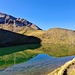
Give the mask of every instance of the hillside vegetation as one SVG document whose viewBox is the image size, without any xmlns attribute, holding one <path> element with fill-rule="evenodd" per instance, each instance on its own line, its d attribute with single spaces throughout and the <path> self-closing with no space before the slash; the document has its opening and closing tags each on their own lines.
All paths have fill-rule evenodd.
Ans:
<svg viewBox="0 0 75 75">
<path fill-rule="evenodd" d="M 8 30 L 9 31 L 20 34 L 27 36 L 32 36 L 36 37 L 40 39 L 42 43 L 51 43 L 55 44 L 59 43 L 66 44 L 73 44 L 74 46 L 75 42 L 75 31 L 67 29 L 59 28 L 53 28 L 46 31 L 47 30 L 41 30 L 41 28 L 40 28 L 36 25 L 30 22 L 25 19 L 13 17 L 13 16 L 3 13 L 0 12 L 0 29 Z M 7 36 L 5 35 L 4 35 L 5 37 Z M 14 40 L 15 40 L 15 39 L 13 36 Z M 1 37 L 3 36 L 2 34 Z"/>
<path fill-rule="evenodd" d="M 51 43 L 55 44 L 59 43 L 66 44 L 73 44 L 74 46 L 75 42 L 75 31 L 67 29 L 59 28 L 53 28 L 51 29 L 46 31 L 42 30 L 37 30 L 35 31 L 29 30 L 24 33 L 24 35 L 32 36 L 32 35 L 37 37 L 41 39 L 42 41 L 42 43 Z M 22 32 L 21 34 L 23 34 Z"/>
<path fill-rule="evenodd" d="M 73 30 L 64 29 L 60 28 L 53 28 L 49 30 L 45 31 L 46 30 L 37 30 L 27 27 L 24 28 L 24 29 L 16 33 L 21 34 L 27 36 L 32 36 L 37 38 L 42 41 L 39 43 L 49 43 L 58 44 L 56 43 L 60 44 L 58 43 L 64 44 L 68 44 L 75 45 L 75 31 Z M 6 35 L 2 34 L 1 37 L 5 36 L 6 38 Z M 16 37 L 13 37 L 14 40 L 16 40 L 16 38 L 17 38 L 19 37 L 14 38 Z M 12 34 L 12 36 L 13 36 L 13 35 Z M 20 40 L 19 39 L 19 41 L 20 41 Z M 32 42 L 33 42 L 33 41 L 32 40 Z M 36 42 L 36 41 L 35 40 L 35 42 Z"/>
</svg>

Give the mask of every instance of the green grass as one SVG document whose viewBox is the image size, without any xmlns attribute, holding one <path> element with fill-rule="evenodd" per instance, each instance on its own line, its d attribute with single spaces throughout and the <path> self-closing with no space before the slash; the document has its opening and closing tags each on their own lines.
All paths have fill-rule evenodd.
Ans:
<svg viewBox="0 0 75 75">
<path fill-rule="evenodd" d="M 75 75 L 75 69 L 72 69 L 70 73 L 70 75 Z"/>
<path fill-rule="evenodd" d="M 32 34 L 31 32 L 27 33 L 27 32 L 23 34 L 30 36 L 35 36 L 39 38 L 40 40 L 41 38 L 41 42 L 44 43 L 49 43 L 58 44 L 56 43 L 65 44 L 74 44 L 75 46 L 75 31 L 67 29 L 59 28 L 53 28 L 49 30 L 46 31 L 44 30 L 37 31 L 39 30 L 35 31 L 32 31 Z"/>
<path fill-rule="evenodd" d="M 45 54 L 43 53 L 56 57 L 70 56 L 75 55 L 75 46 L 74 45 L 62 44 L 41 44 L 43 45 L 37 44 L 31 44 L 29 45 L 30 44 L 26 45 L 16 46 L 10 47 L 0 48 L 0 68 L 9 66 L 15 64 L 28 61 L 30 59 L 39 54 Z"/>
</svg>

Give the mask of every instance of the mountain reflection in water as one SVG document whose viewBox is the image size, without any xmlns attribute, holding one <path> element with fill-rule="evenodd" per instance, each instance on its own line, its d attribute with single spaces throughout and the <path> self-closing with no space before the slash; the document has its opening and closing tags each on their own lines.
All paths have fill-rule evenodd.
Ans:
<svg viewBox="0 0 75 75">
<path fill-rule="evenodd" d="M 70 56 L 58 58 L 50 56 L 46 54 L 40 54 L 35 57 L 31 59 L 24 63 L 18 64 L 11 67 L 4 69 L 6 70 L 0 71 L 0 75 L 46 75 L 50 72 L 54 70 L 62 65 L 66 62 L 74 58 L 75 56 Z"/>
</svg>

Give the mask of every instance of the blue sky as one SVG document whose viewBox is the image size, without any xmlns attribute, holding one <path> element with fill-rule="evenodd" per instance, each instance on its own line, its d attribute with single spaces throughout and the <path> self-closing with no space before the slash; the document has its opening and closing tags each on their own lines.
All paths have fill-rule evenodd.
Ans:
<svg viewBox="0 0 75 75">
<path fill-rule="evenodd" d="M 47 29 L 58 27 L 62 28 L 73 29 L 74 31 L 75 27 L 75 0 L 0 0 L 0 12 L 3 12 L 14 16 L 20 18 L 18 17 L 23 18 L 24 18 L 40 27 L 41 28 L 45 30 L 49 30 Z"/>
</svg>

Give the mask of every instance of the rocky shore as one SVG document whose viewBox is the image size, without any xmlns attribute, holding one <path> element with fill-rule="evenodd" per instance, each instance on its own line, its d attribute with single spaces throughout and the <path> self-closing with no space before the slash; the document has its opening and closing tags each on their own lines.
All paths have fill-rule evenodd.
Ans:
<svg viewBox="0 0 75 75">
<path fill-rule="evenodd" d="M 59 68 L 52 72 L 47 75 L 75 75 L 75 57 L 74 59 L 69 61 Z"/>
</svg>

